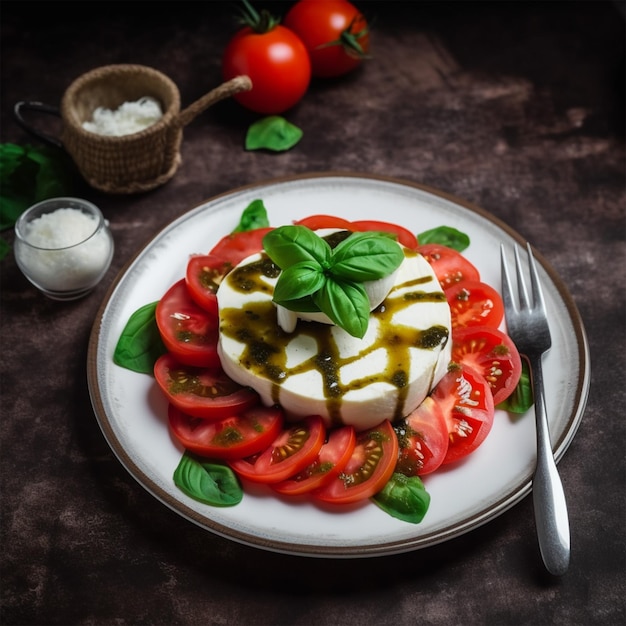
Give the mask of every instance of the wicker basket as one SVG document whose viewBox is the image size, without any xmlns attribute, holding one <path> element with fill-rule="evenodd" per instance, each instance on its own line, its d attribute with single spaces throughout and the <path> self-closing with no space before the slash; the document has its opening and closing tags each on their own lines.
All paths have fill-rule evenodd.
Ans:
<svg viewBox="0 0 626 626">
<path fill-rule="evenodd" d="M 157 70 L 142 65 L 111 65 L 94 69 L 75 80 L 63 95 L 60 110 L 62 120 L 61 143 L 74 160 L 81 174 L 90 185 L 104 192 L 126 194 L 141 192 L 158 187 L 173 177 L 181 162 L 180 150 L 183 127 L 215 102 L 251 88 L 252 84 L 248 76 L 239 76 L 217 87 L 181 111 L 179 90 L 169 78 Z M 83 122 L 91 120 L 97 106 L 115 110 L 125 102 L 136 101 L 145 96 L 155 97 L 162 106 L 163 116 L 159 121 L 139 132 L 118 137 L 98 135 L 82 128 Z"/>
</svg>

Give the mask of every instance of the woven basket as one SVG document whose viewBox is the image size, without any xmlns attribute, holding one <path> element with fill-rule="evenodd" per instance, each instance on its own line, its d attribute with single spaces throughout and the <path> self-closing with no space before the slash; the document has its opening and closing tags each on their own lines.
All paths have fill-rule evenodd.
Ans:
<svg viewBox="0 0 626 626">
<path fill-rule="evenodd" d="M 217 87 L 181 111 L 179 90 L 169 78 L 157 70 L 145 66 L 124 64 L 100 67 L 81 76 L 73 82 L 64 94 L 61 102 L 60 113 L 62 120 L 61 143 L 74 160 L 81 174 L 90 185 L 104 192 L 126 194 L 141 192 L 158 187 L 173 177 L 181 162 L 180 150 L 183 127 L 215 102 L 251 88 L 252 84 L 248 76 L 239 76 Z M 98 135 L 82 128 L 83 122 L 91 120 L 97 106 L 115 110 L 125 102 L 136 101 L 145 96 L 151 96 L 160 102 L 164 115 L 159 121 L 139 132 L 119 137 Z"/>
</svg>

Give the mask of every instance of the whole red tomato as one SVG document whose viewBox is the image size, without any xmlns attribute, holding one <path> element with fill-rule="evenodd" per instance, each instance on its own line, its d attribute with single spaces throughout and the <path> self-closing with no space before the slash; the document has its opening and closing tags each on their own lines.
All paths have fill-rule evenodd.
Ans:
<svg viewBox="0 0 626 626">
<path fill-rule="evenodd" d="M 369 52 L 369 31 L 367 21 L 355 6 L 346 0 L 299 0 L 288 12 L 283 23 L 300 37 L 309 52 L 314 77 L 333 77 L 345 74 L 358 67 Z"/>
<path fill-rule="evenodd" d="M 238 75 L 248 75 L 252 83 L 252 90 L 236 94 L 234 98 L 248 109 L 267 115 L 281 113 L 295 105 L 306 94 L 311 78 L 311 66 L 307 50 L 299 37 L 290 30 L 280 24 L 265 11 L 258 13 L 245 1 L 245 26 L 232 37 L 223 54 L 222 65 L 224 79 L 228 80 Z"/>
</svg>

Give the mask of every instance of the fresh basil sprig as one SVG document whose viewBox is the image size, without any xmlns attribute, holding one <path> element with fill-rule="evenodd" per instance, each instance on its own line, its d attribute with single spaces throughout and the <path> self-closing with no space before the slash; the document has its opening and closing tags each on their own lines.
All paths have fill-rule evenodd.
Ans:
<svg viewBox="0 0 626 626">
<path fill-rule="evenodd" d="M 231 232 L 235 233 L 242 232 L 269 226 L 269 220 L 267 214 L 267 212 L 262 199 L 254 199 L 243 211 L 239 222 L 235 229 Z"/>
<path fill-rule="evenodd" d="M 243 491 L 235 474 L 227 465 L 217 462 L 211 462 L 185 452 L 174 472 L 173 479 L 176 486 L 189 496 L 204 503 L 218 507 L 230 507 L 238 504 L 243 499 Z"/>
<path fill-rule="evenodd" d="M 116 364 L 134 372 L 152 374 L 155 362 L 166 350 L 161 338 L 156 322 L 155 315 L 157 301 L 142 306 L 132 313 L 122 332 L 114 350 L 113 359 Z"/>
<path fill-rule="evenodd" d="M 452 227 L 443 225 L 420 233 L 417 236 L 420 245 L 431 244 L 440 244 L 460 252 L 464 251 L 470 244 L 470 239 L 468 235 Z"/>
<path fill-rule="evenodd" d="M 364 336 L 369 322 L 370 304 L 363 282 L 380 279 L 394 272 L 404 260 L 404 253 L 391 234 L 371 231 L 352 233 L 333 249 L 328 242 L 306 227 L 298 225 L 288 225 L 274 229 L 263 238 L 264 249 L 273 262 L 282 270 L 275 287 L 273 301 L 292 311 L 307 312 L 320 311 L 327 315 L 333 323 L 341 327 L 353 336 L 360 338 Z"/>
<path fill-rule="evenodd" d="M 391 516 L 407 522 L 417 524 L 421 522 L 427 513 L 430 503 L 430 496 L 419 476 L 408 477 L 400 473 L 394 473 L 382 490 L 373 497 L 372 501 Z"/>
</svg>

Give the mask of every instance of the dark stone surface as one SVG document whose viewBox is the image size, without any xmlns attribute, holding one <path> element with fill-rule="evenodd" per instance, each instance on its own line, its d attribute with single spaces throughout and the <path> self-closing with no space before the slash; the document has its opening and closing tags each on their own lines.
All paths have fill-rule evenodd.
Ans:
<svg viewBox="0 0 626 626">
<path fill-rule="evenodd" d="M 625 618 L 624 293 L 625 272 L 624 3 L 601 2 L 485 3 L 363 2 L 365 14 L 377 17 L 372 36 L 374 59 L 343 81 L 315 82 L 304 100 L 286 116 L 305 131 L 301 143 L 286 154 L 245 153 L 242 138 L 254 117 L 227 101 L 207 111 L 185 129 L 181 169 L 172 181 L 156 191 L 133 197 L 110 197 L 83 187 L 76 192 L 99 205 L 112 225 L 117 248 L 110 273 L 90 297 L 68 305 L 49 301 L 30 287 L 9 255 L 1 263 L 2 416 L 1 421 L 1 623 L 6 624 L 529 624 L 622 624 Z M 532 241 L 567 284 L 585 323 L 591 347 L 592 385 L 584 420 L 560 467 L 569 500 L 573 550 L 570 572 L 554 581 L 541 568 L 529 498 L 484 527 L 455 540 L 419 552 L 371 560 L 326 561 L 280 555 L 238 545 L 193 526 L 157 502 L 119 464 L 99 431 L 88 397 L 85 366 L 88 336 L 98 307 L 115 276 L 137 249 L 171 220 L 216 194 L 245 184 L 290 174 L 344 170 L 393 176 L 436 187 L 485 208 Z M 1 6 L 1 141 L 31 142 L 12 120 L 12 103 L 25 98 L 57 104 L 73 79 L 95 67 L 116 62 L 136 62 L 156 67 L 175 80 L 186 106 L 220 82 L 220 54 L 233 31 L 230 3 L 213 2 L 45 3 L 4 1 Z M 266 3 L 280 12 L 287 4 Z"/>
</svg>

